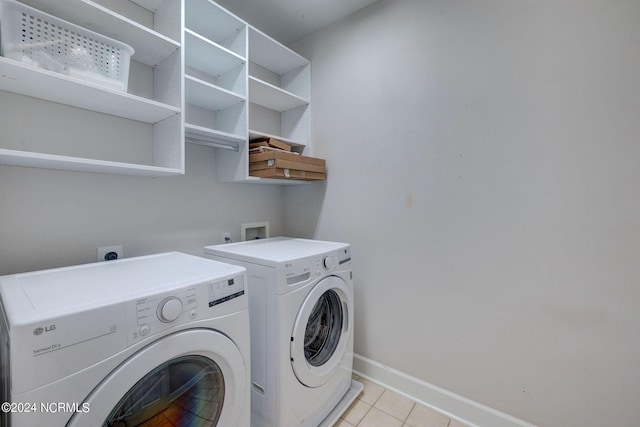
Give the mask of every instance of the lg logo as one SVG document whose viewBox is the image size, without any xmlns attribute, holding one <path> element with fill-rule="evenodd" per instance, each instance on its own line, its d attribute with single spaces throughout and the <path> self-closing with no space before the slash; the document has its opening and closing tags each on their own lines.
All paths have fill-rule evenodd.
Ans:
<svg viewBox="0 0 640 427">
<path fill-rule="evenodd" d="M 42 334 L 45 332 L 49 332 L 55 330 L 56 328 L 55 324 L 53 325 L 47 326 L 43 328 L 44 327 L 38 327 L 34 329 L 33 334 L 37 336 Z"/>
</svg>

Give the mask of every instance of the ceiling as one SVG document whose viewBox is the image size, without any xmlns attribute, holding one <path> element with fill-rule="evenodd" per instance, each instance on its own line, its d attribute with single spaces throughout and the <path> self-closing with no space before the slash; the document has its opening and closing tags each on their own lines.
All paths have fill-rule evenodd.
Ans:
<svg viewBox="0 0 640 427">
<path fill-rule="evenodd" d="M 289 44 L 319 29 L 350 15 L 359 10 L 378 1 L 376 0 L 216 0 L 216 2 L 250 24 L 284 44 Z"/>
</svg>

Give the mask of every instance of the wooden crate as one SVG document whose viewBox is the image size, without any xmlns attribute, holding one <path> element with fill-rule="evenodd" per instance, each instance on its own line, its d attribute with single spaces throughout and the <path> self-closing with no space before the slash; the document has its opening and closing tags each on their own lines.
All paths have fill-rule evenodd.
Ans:
<svg viewBox="0 0 640 427">
<path fill-rule="evenodd" d="M 299 155 L 287 152 L 274 150 L 265 150 L 258 153 L 249 154 L 249 175 L 266 178 L 309 180 L 322 180 L 326 179 L 326 161 L 323 159 Z"/>
<path fill-rule="evenodd" d="M 277 148 L 281 150 L 288 151 L 288 152 L 292 151 L 291 145 L 288 144 L 275 138 L 267 137 L 260 138 L 254 139 L 250 141 L 250 148 L 261 147 L 259 146 Z"/>
<path fill-rule="evenodd" d="M 266 169 L 251 171 L 249 175 L 264 178 L 285 179 L 302 180 L 308 181 L 325 180 L 326 178 L 326 173 L 313 172 L 289 169 L 275 168 L 269 168 L 271 169 Z"/>
</svg>

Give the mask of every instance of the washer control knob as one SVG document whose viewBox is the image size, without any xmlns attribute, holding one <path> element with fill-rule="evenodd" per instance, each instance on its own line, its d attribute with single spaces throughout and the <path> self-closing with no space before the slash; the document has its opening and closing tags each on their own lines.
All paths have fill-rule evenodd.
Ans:
<svg viewBox="0 0 640 427">
<path fill-rule="evenodd" d="M 158 305 L 157 314 L 159 320 L 166 323 L 171 322 L 175 320 L 179 317 L 182 312 L 182 303 L 180 299 L 176 297 L 170 297 L 165 299 Z"/>
<path fill-rule="evenodd" d="M 322 263 L 324 268 L 327 269 L 327 270 L 332 268 L 333 267 L 333 263 L 331 257 L 329 256 L 325 256 L 323 259 Z"/>
</svg>

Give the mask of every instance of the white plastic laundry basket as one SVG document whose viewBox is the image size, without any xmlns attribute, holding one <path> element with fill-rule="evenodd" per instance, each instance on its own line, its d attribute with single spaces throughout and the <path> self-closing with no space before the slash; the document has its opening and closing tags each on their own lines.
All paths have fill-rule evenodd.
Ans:
<svg viewBox="0 0 640 427">
<path fill-rule="evenodd" d="M 130 58 L 134 52 L 133 48 L 123 43 L 75 25 L 15 1 L 0 1 L 0 31 L 2 55 L 18 61 L 87 81 L 109 88 L 126 91 L 128 83 Z"/>
</svg>

